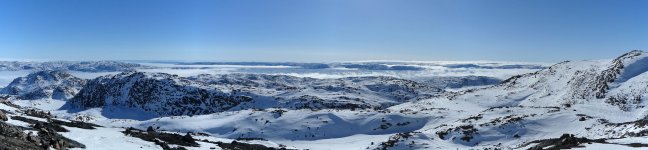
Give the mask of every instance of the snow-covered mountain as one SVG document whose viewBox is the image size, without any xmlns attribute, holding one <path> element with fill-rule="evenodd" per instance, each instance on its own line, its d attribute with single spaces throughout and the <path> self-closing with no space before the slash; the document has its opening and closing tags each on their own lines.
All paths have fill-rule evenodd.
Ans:
<svg viewBox="0 0 648 150">
<path fill-rule="evenodd" d="M 614 59 L 604 60 L 566 61 L 532 73 L 517 75 L 501 82 L 494 78 L 474 76 L 424 78 L 416 81 L 382 76 L 333 78 L 322 79 L 281 75 L 255 74 L 207 74 L 184 77 L 171 74 L 133 71 L 99 77 L 89 81 L 75 97 L 68 101 L 50 100 L 30 100 L 12 99 L 8 101 L 0 101 L 0 109 L 12 110 L 8 122 L 15 126 L 28 127 L 36 122 L 20 118 L 35 113 L 27 109 L 45 109 L 58 118 L 70 123 L 48 121 L 54 125 L 68 126 L 69 133 L 54 131 L 86 145 L 89 149 L 101 147 L 100 143 L 122 143 L 130 148 L 161 149 L 180 148 L 203 149 L 207 146 L 224 149 L 241 144 L 246 147 L 313 149 L 556 149 L 567 148 L 612 149 L 648 148 L 648 108 L 645 100 L 648 92 L 648 53 L 641 51 L 632 51 Z M 499 83 L 495 85 L 456 91 L 446 91 L 439 89 L 461 84 L 481 85 Z M 75 125 L 76 121 L 83 121 L 105 126 L 94 129 L 75 129 L 86 125 Z M 166 130 L 170 133 L 191 133 L 186 136 L 161 134 L 155 130 Z M 9 107 L 15 105 L 33 107 L 17 109 Z M 89 134 L 103 138 L 84 138 Z M 21 86 L 32 86 L 26 83 Z"/>
<path fill-rule="evenodd" d="M 21 99 L 25 99 L 29 100 L 45 98 L 62 99 L 68 99 L 73 97 L 83 86 L 87 81 L 84 79 L 78 78 L 72 75 L 62 71 L 40 71 L 29 74 L 25 77 L 21 77 L 17 78 L 11 82 L 8 86 L 0 90 L 0 94 L 16 95 Z"/>
<path fill-rule="evenodd" d="M 420 114 L 432 113 L 437 117 L 436 122 L 414 132 L 411 139 L 397 142 L 402 143 L 423 143 L 434 145 L 438 148 L 470 147 L 509 148 L 559 147 L 561 144 L 575 146 L 584 143 L 604 143 L 620 145 L 629 144 L 625 140 L 631 140 L 635 137 L 643 137 L 648 135 L 648 127 L 645 123 L 648 116 L 648 109 L 645 102 L 648 78 L 648 53 L 641 51 L 631 51 L 615 59 L 607 60 L 562 62 L 545 69 L 532 73 L 512 77 L 495 86 L 452 93 L 448 93 L 443 96 L 421 101 L 394 106 L 390 110 Z M 575 140 L 575 137 L 584 137 L 589 140 Z M 560 143 L 565 141 L 574 140 L 575 143 Z M 429 108 L 440 108 L 441 110 Z"/>
<path fill-rule="evenodd" d="M 498 85 L 483 89 L 466 91 L 448 96 L 454 100 L 472 100 L 484 106 L 496 107 L 507 106 L 561 107 L 569 105 L 592 103 L 599 103 L 616 106 L 623 110 L 636 109 L 648 87 L 648 86 L 643 86 L 648 78 L 642 74 L 648 70 L 648 53 L 640 51 L 632 51 L 612 60 L 565 62 L 556 64 L 546 69 L 533 73 L 515 76 Z"/>
<path fill-rule="evenodd" d="M 0 71 L 6 71 L 29 70 L 37 70 L 35 71 L 45 70 L 73 71 L 92 72 L 105 72 L 126 71 L 130 71 L 144 66 L 139 64 L 122 62 L 116 61 L 59 61 L 37 62 L 11 61 L 0 61 Z"/>
<path fill-rule="evenodd" d="M 231 110 L 278 108 L 299 109 L 324 109 L 328 108 L 347 109 L 365 108 L 381 109 L 419 98 L 429 97 L 437 94 L 442 90 L 421 85 L 413 81 L 388 77 L 355 77 L 336 79 L 325 79 L 303 78 L 279 75 L 245 74 L 210 75 L 202 75 L 190 77 L 183 77 L 162 73 L 125 72 L 120 74 L 104 76 L 90 81 L 70 102 L 71 106 L 75 106 L 83 109 L 108 106 L 134 108 L 149 112 L 153 112 L 163 116 L 172 115 L 188 115 L 207 114 Z"/>
<path fill-rule="evenodd" d="M 233 95 L 221 92 L 221 91 L 184 78 L 173 75 L 162 73 L 125 72 L 120 74 L 103 76 L 88 82 L 80 92 L 74 98 L 69 101 L 70 106 L 86 109 L 86 108 L 105 107 L 119 107 L 139 109 L 143 111 L 156 113 L 162 115 L 183 115 L 206 114 L 225 111 L 244 102 L 252 100 L 249 97 Z"/>
</svg>

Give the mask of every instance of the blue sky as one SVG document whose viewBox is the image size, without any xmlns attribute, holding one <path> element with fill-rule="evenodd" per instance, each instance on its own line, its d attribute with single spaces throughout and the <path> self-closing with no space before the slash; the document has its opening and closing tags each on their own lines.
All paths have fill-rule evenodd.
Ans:
<svg viewBox="0 0 648 150">
<path fill-rule="evenodd" d="M 648 49 L 648 1 L 619 0 L 476 0 L 472 1 L 462 0 L 208 0 L 50 0 L 1 0 L 0 5 L 0 58 L 23 59 L 72 60 L 200 60 L 223 61 L 305 61 L 309 62 L 359 60 L 489 60 L 554 62 L 564 60 L 612 58 L 632 49 Z"/>
</svg>

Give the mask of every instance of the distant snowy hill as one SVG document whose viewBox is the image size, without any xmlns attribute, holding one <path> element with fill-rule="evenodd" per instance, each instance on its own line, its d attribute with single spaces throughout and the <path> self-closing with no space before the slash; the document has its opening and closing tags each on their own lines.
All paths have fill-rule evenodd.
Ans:
<svg viewBox="0 0 648 150">
<path fill-rule="evenodd" d="M 542 69 L 546 66 L 534 64 L 510 64 L 488 63 L 468 63 L 454 62 L 450 63 L 446 62 L 420 62 L 398 61 L 365 61 L 363 62 L 355 62 L 333 63 L 304 63 L 282 62 L 163 62 L 179 65 L 194 65 L 198 66 L 213 65 L 230 65 L 253 66 L 286 66 L 307 69 L 316 69 L 339 68 L 366 70 L 402 70 L 400 71 L 409 70 L 424 70 L 431 66 L 437 66 L 449 68 L 463 68 L 486 69 Z"/>
<path fill-rule="evenodd" d="M 59 61 L 41 62 L 33 62 L 11 61 L 0 61 L 0 71 L 6 71 L 29 70 L 37 70 L 35 71 L 44 70 L 52 70 L 71 71 L 94 72 L 103 72 L 126 71 L 130 71 L 143 66 L 138 64 L 121 62 L 115 61 Z"/>
<path fill-rule="evenodd" d="M 73 97 L 83 86 L 86 82 L 86 80 L 75 77 L 73 75 L 60 71 L 37 71 L 39 72 L 32 73 L 25 77 L 21 77 L 17 78 L 6 87 L 0 90 L 0 94 L 17 95 L 21 99 L 28 99 L 28 100 L 45 98 L 62 99 L 68 99 Z"/>
</svg>

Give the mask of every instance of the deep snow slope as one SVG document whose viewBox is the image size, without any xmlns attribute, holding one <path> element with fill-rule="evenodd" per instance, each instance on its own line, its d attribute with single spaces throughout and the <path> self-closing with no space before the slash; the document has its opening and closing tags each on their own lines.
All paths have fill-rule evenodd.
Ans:
<svg viewBox="0 0 648 150">
<path fill-rule="evenodd" d="M 46 98 L 61 99 L 68 99 L 73 97 L 82 87 L 86 82 L 86 80 L 79 78 L 65 72 L 59 71 L 39 71 L 30 74 L 25 77 L 20 77 L 15 79 L 7 86 L 1 90 L 0 89 L 0 94 L 17 95 L 21 99 L 29 99 L 27 100 L 36 99 Z"/>
</svg>

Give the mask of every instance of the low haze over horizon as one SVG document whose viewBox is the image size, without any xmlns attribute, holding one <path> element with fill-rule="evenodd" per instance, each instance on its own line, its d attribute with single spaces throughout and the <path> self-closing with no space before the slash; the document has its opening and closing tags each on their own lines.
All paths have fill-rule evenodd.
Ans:
<svg viewBox="0 0 648 150">
<path fill-rule="evenodd" d="M 224 1 L 120 0 L 103 0 L 91 1 L 75 0 L 53 1 L 9 0 L 0 2 L 0 58 L 10 59 L 61 60 L 174 60 L 197 61 L 237 61 L 310 62 L 378 60 L 458 61 L 481 60 L 555 62 L 566 60 L 597 59 L 609 58 L 635 49 L 648 50 L 648 17 L 645 13 L 648 1 L 577 0 L 571 1 L 550 0 L 546 1 L 508 0 L 487 1 L 397 0 L 360 0 L 354 1 L 340 0 Z"/>
</svg>

